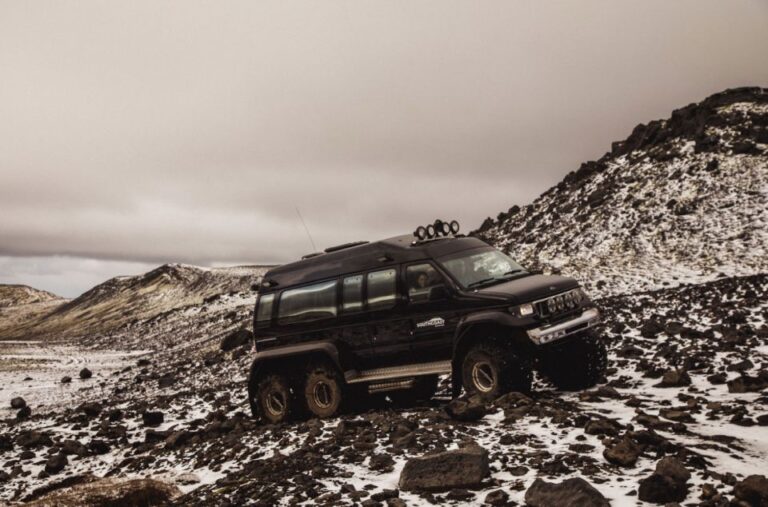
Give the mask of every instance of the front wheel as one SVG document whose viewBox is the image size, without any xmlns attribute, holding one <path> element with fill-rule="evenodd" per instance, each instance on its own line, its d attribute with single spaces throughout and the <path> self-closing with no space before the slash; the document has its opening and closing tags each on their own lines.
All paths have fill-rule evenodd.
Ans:
<svg viewBox="0 0 768 507">
<path fill-rule="evenodd" d="M 549 351 L 542 360 L 541 371 L 559 390 L 579 390 L 591 387 L 598 383 L 604 376 L 607 365 L 607 353 L 604 343 L 595 336 L 587 336 L 582 339 L 558 346 Z"/>
<path fill-rule="evenodd" d="M 477 395 L 486 400 L 492 400 L 510 391 L 529 392 L 531 388 L 532 374 L 530 363 L 525 356 L 516 354 L 509 346 L 488 342 L 481 342 L 470 349 L 464 357 L 462 364 L 462 379 L 464 388 L 470 396 Z"/>
</svg>

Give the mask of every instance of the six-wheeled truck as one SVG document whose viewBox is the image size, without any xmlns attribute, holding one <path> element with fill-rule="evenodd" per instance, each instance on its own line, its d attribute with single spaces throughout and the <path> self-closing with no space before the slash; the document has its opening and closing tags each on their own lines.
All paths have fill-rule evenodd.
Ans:
<svg viewBox="0 0 768 507">
<path fill-rule="evenodd" d="M 464 391 L 490 400 L 508 391 L 530 391 L 534 368 L 560 389 L 581 389 L 594 385 L 604 374 L 607 359 L 604 345 L 593 329 L 600 314 L 574 278 L 530 273 L 507 255 L 476 238 L 458 235 L 458 223 L 438 221 L 413 233 L 374 242 L 358 242 L 333 247 L 268 271 L 259 285 L 254 319 L 255 355 L 249 378 L 249 398 L 253 414 L 272 424 L 302 415 L 333 417 L 344 404 L 353 403 L 368 393 L 385 393 L 393 399 L 416 401 L 434 396 L 440 376 L 450 375 L 454 397 Z"/>
</svg>

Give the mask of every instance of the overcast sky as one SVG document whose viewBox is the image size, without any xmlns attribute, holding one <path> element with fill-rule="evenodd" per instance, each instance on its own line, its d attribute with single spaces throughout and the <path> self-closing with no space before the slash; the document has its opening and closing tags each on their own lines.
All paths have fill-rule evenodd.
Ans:
<svg viewBox="0 0 768 507">
<path fill-rule="evenodd" d="M 466 231 L 514 204 L 526 204 L 585 161 L 601 157 L 612 141 L 625 138 L 637 123 L 668 116 L 672 110 L 729 87 L 768 84 L 768 4 L 765 0 L 503 1 L 194 2 L 57 0 L 48 2 L 0 1 L 0 283 L 26 283 L 71 297 L 114 275 L 139 273 L 168 260 L 205 265 L 287 262 L 313 250 L 295 210 L 298 206 L 318 247 L 409 232 L 436 217 L 460 219 Z"/>
</svg>

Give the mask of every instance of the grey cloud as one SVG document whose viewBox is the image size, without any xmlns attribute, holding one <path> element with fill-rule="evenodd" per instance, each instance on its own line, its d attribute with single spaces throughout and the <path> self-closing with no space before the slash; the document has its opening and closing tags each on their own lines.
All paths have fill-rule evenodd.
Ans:
<svg viewBox="0 0 768 507">
<path fill-rule="evenodd" d="M 137 262 L 286 262 L 310 250 L 294 207 L 299 206 L 319 246 L 402 233 L 434 217 L 458 218 L 468 229 L 513 204 L 526 204 L 584 161 L 598 157 L 639 122 L 666 116 L 675 108 L 731 86 L 768 84 L 764 50 L 768 45 L 768 4 L 760 0 L 701 0 L 618 2 L 608 0 L 573 2 L 516 1 L 440 2 L 229 2 L 215 6 L 206 2 L 64 2 L 4 4 L 0 24 L 0 254 L 11 256 L 68 256 Z"/>
</svg>

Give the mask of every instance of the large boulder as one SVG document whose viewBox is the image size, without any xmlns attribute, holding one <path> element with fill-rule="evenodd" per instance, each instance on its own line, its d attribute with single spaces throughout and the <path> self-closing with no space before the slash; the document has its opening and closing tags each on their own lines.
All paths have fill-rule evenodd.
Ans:
<svg viewBox="0 0 768 507">
<path fill-rule="evenodd" d="M 142 507 L 152 505 L 167 505 L 180 496 L 182 492 L 174 486 L 157 480 L 149 479 L 120 480 L 114 479 L 101 479 L 54 491 L 38 498 L 27 504 L 36 507 L 104 507 L 111 506 L 132 507 Z"/>
<path fill-rule="evenodd" d="M 483 448 L 472 445 L 460 449 L 413 458 L 406 463 L 401 473 L 399 483 L 400 489 L 407 491 L 446 491 L 456 488 L 470 488 L 477 487 L 490 474 L 488 452 Z"/>
<path fill-rule="evenodd" d="M 627 436 L 626 436 L 613 445 L 608 447 L 604 450 L 603 455 L 608 462 L 624 467 L 630 467 L 634 466 L 638 458 L 643 451 L 643 447 Z"/>
<path fill-rule="evenodd" d="M 690 473 L 678 459 L 673 457 L 665 457 L 658 462 L 654 473 L 650 476 L 641 480 L 638 492 L 638 498 L 643 501 L 659 504 L 664 504 L 674 502 L 682 502 L 688 496 L 688 480 L 692 477 Z"/>
<path fill-rule="evenodd" d="M 753 507 L 764 506 L 768 506 L 768 478 L 762 475 L 750 475 L 745 479 L 737 483 L 734 488 L 734 496 Z"/>
<path fill-rule="evenodd" d="M 12 409 L 21 409 L 25 407 L 26 407 L 26 402 L 23 398 L 19 397 L 14 397 L 13 399 L 12 397 L 10 404 Z"/>
<path fill-rule="evenodd" d="M 582 507 L 609 507 L 610 503 L 599 491 L 582 478 L 572 478 L 559 483 L 550 483 L 537 478 L 525 493 L 525 503 L 532 507 L 550 507 L 557 506 Z"/>
<path fill-rule="evenodd" d="M 248 343 L 253 339 L 253 335 L 251 331 L 247 329 L 240 329 L 224 337 L 220 345 L 220 349 L 225 352 L 233 350 Z"/>
<path fill-rule="evenodd" d="M 476 421 L 484 417 L 487 412 L 487 408 L 479 397 L 472 397 L 468 399 L 454 399 L 446 405 L 444 410 L 451 418 L 459 421 L 468 422 Z"/>
<path fill-rule="evenodd" d="M 730 393 L 736 393 L 759 392 L 768 387 L 768 378 L 766 378 L 762 375 L 756 377 L 752 377 L 748 375 L 743 375 L 743 376 L 727 382 L 727 386 Z"/>
</svg>

